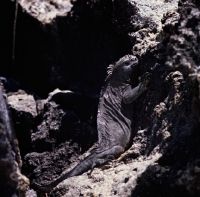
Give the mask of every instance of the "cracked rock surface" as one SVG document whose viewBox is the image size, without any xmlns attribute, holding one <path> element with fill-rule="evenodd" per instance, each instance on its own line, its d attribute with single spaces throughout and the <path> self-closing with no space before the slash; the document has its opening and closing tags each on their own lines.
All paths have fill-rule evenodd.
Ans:
<svg viewBox="0 0 200 197">
<path fill-rule="evenodd" d="M 52 180 L 60 175 L 63 171 L 68 169 L 74 162 L 80 161 L 80 155 L 90 148 L 97 139 L 97 133 L 95 129 L 88 122 L 93 112 L 92 107 L 92 102 L 95 106 L 96 100 L 89 97 L 85 97 L 78 93 L 75 93 L 71 91 L 62 91 L 57 89 L 50 93 L 48 98 L 44 101 L 43 110 L 43 115 L 38 122 L 39 124 L 31 134 L 31 138 L 32 152 L 27 154 L 24 159 L 24 169 L 26 172 L 28 177 L 37 181 L 45 183 Z"/>
<path fill-rule="evenodd" d="M 124 197 L 172 197 L 176 196 L 187 197 L 196 197 L 200 196 L 200 93 L 200 44 L 200 3 L 196 0 L 127 0 L 123 1 L 119 0 L 102 0 L 74 1 L 54 0 L 34 1 L 20 0 L 18 1 L 25 13 L 19 12 L 19 27 L 23 27 L 23 22 L 38 31 L 27 30 L 20 31 L 19 37 L 30 31 L 37 35 L 32 43 L 27 42 L 31 37 L 25 40 L 20 39 L 15 68 L 20 73 L 15 75 L 24 87 L 31 89 L 42 95 L 42 99 L 19 90 L 17 83 L 7 83 L 10 90 L 15 88 L 15 93 L 8 94 L 8 102 L 11 107 L 14 124 L 17 134 L 23 133 L 22 138 L 18 138 L 23 158 L 23 171 L 31 181 L 46 184 L 57 178 L 64 172 L 69 171 L 88 155 L 97 144 L 96 117 L 100 90 L 106 77 L 106 67 L 114 62 L 125 54 L 132 54 L 137 56 L 139 60 L 139 70 L 134 75 L 136 83 L 144 72 L 151 72 L 152 78 L 147 91 L 133 103 L 133 137 L 131 146 L 117 159 L 103 166 L 94 169 L 90 177 L 87 173 L 65 180 L 52 190 L 47 196 L 54 197 L 82 196 L 101 197 L 109 196 Z M 26 197 L 45 195 L 37 193 L 31 189 L 26 192 Z M 21 70 L 30 70 L 28 76 L 20 74 Z M 29 62 L 19 54 L 25 55 L 30 58 Z M 38 90 L 40 84 L 43 90 Z M 27 53 L 30 49 L 32 56 Z"/>
</svg>

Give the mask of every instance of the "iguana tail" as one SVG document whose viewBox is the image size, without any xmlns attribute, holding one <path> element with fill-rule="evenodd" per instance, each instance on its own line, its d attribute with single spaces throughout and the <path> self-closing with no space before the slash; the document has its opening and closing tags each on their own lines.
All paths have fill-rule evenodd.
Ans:
<svg viewBox="0 0 200 197">
<path fill-rule="evenodd" d="M 32 188 L 36 190 L 42 191 L 43 192 L 48 193 L 55 187 L 64 180 L 74 176 L 77 176 L 83 174 L 83 173 L 88 171 L 89 169 L 93 169 L 95 165 L 96 156 L 97 156 L 96 152 L 95 151 L 92 153 L 87 157 L 71 171 L 65 174 L 60 176 L 60 177 L 51 183 L 47 185 L 41 185 L 35 182 L 32 184 Z"/>
<path fill-rule="evenodd" d="M 118 157 L 118 156 L 124 152 L 124 148 L 123 147 L 119 145 L 116 145 L 111 148 L 101 150 L 98 148 L 96 149 L 87 157 L 78 165 L 71 171 L 63 175 L 48 185 L 45 185 L 43 186 L 37 183 L 33 183 L 32 185 L 33 189 L 35 189 L 43 192 L 48 193 L 61 182 L 64 180 L 73 176 L 81 175 L 82 174 L 90 169 L 91 169 L 90 174 L 94 168 L 94 167 L 102 165 L 113 159 Z"/>
</svg>

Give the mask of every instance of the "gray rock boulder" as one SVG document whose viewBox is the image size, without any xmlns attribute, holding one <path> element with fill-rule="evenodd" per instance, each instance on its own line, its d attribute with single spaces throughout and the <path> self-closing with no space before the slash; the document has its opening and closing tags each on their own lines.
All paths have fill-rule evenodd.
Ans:
<svg viewBox="0 0 200 197">
<path fill-rule="evenodd" d="M 33 96 L 28 94 L 22 90 L 17 92 L 13 93 L 8 96 L 8 103 L 11 110 L 15 129 L 16 130 L 16 134 L 19 141 L 19 145 L 22 157 L 24 157 L 27 153 L 31 151 L 31 133 L 33 132 L 35 119 L 37 115 L 36 103 Z"/>
</svg>

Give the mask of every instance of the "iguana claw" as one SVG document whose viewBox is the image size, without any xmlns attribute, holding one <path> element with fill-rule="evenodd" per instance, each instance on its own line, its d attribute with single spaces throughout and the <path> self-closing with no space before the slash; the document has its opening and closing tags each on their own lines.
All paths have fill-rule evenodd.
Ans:
<svg viewBox="0 0 200 197">
<path fill-rule="evenodd" d="M 144 74 L 140 79 L 141 84 L 142 82 L 142 85 L 146 87 L 150 81 L 151 79 L 152 74 L 148 72 L 144 73 Z"/>
</svg>

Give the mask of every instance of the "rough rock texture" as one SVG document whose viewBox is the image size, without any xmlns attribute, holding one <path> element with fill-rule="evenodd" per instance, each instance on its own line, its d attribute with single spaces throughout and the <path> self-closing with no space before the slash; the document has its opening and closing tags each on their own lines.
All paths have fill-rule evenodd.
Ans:
<svg viewBox="0 0 200 197">
<path fill-rule="evenodd" d="M 26 0 L 18 0 L 19 3 L 27 13 L 36 18 L 41 22 L 45 24 L 45 23 L 49 23 L 58 16 L 66 16 L 69 11 L 71 10 L 72 6 L 71 1 L 69 0 L 47 0 L 43 1 L 37 0 L 30 1 Z"/>
<path fill-rule="evenodd" d="M 191 36 L 191 31 L 188 30 L 191 20 L 192 27 L 197 28 L 199 19 L 198 8 L 191 9 L 189 4 L 179 7 L 178 13 L 173 13 L 173 10 L 166 11 L 163 18 L 158 16 L 160 23 L 154 22 L 158 25 L 153 35 L 152 42 L 143 43 L 148 36 L 142 39 L 138 44 L 143 49 L 136 54 L 141 55 L 141 67 L 143 71 L 151 71 L 154 77 L 149 89 L 144 96 L 135 103 L 134 110 L 135 114 L 134 116 L 135 126 L 133 130 L 134 134 L 133 143 L 132 147 L 118 159 L 110 169 L 95 169 L 91 178 L 87 178 L 86 174 L 66 180 L 51 192 L 51 196 L 154 196 L 197 196 L 200 194 L 199 187 L 199 150 L 198 145 L 200 141 L 199 131 L 199 118 L 198 81 L 196 75 L 192 74 L 186 70 L 189 63 L 196 61 L 190 68 L 198 68 L 199 53 L 194 48 L 198 46 L 198 37 L 193 35 L 194 43 L 188 41 L 187 36 Z M 146 35 L 151 35 L 151 29 L 147 29 Z M 176 34 L 171 36 L 168 45 L 168 36 L 171 34 Z M 180 43 L 180 37 L 187 37 Z M 159 26 L 163 23 L 163 29 Z M 178 56 L 179 50 L 182 55 Z M 184 64 L 186 58 L 188 63 Z M 163 9 L 160 5 L 158 9 Z M 167 57 L 166 54 L 166 45 L 167 47 Z M 136 53 L 134 49 L 132 54 Z M 196 31 L 197 36 L 199 31 Z M 153 38 L 156 34 L 156 39 Z"/>
<path fill-rule="evenodd" d="M 91 145 L 90 139 L 85 136 L 91 134 L 91 141 L 93 141 L 93 131 L 92 127 L 82 121 L 93 121 L 91 116 L 93 112 L 92 107 L 92 101 L 95 105 L 95 100 L 88 97 L 84 97 L 80 94 L 69 91 L 62 91 L 56 90 L 46 99 L 44 106 L 44 113 L 42 121 L 37 127 L 36 132 L 32 133 L 31 138 L 32 143 L 34 151 L 41 152 L 51 150 L 58 144 L 67 141 L 65 140 L 75 139 L 81 145 L 84 150 L 89 148 L 88 143 Z M 79 137 L 75 137 L 76 135 L 80 135 Z"/>
<path fill-rule="evenodd" d="M 33 132 L 34 124 L 34 120 L 37 115 L 36 107 L 36 103 L 32 95 L 29 95 L 24 92 L 19 90 L 19 91 L 8 96 L 8 103 L 11 109 L 14 125 L 15 123 L 15 128 L 17 137 L 19 141 L 19 145 L 21 152 L 22 157 L 24 157 L 27 153 L 31 151 L 31 133 Z"/>
<path fill-rule="evenodd" d="M 122 163 L 124 162 L 117 162 L 112 165 L 108 165 L 103 167 L 103 169 L 95 169 L 90 178 L 85 174 L 77 177 L 73 177 L 68 180 L 64 181 L 60 184 L 51 192 L 50 196 L 56 197 L 65 196 L 121 196 L 125 197 L 130 196 L 137 185 L 137 180 L 148 167 L 152 165 L 157 161 L 160 155 L 158 154 L 153 157 L 145 160 L 139 161 L 140 160 L 127 164 Z"/>
<path fill-rule="evenodd" d="M 20 153 L 19 152 L 18 141 L 15 134 L 14 130 L 12 126 L 11 118 L 9 110 L 7 103 L 7 97 L 4 91 L 3 85 L 0 82 L 0 92 L 1 96 L 0 101 L 0 155 L 1 153 L 0 162 L 0 192 L 2 197 L 7 197 L 16 196 L 17 194 L 22 197 L 25 196 L 25 192 L 29 184 L 29 180 L 23 175 L 22 176 L 21 171 L 20 169 L 22 164 L 21 161 Z"/>
<path fill-rule="evenodd" d="M 145 1 L 127 0 L 123 1 L 117 0 L 93 0 L 85 1 L 77 0 L 64 14 L 68 13 L 66 17 L 56 17 L 62 10 L 63 1 L 19 1 L 26 13 L 22 13 L 19 8 L 18 33 L 18 44 L 16 50 L 16 64 L 10 71 L 21 83 L 23 87 L 30 88 L 44 97 L 55 88 L 69 89 L 75 92 L 55 90 L 46 100 L 36 100 L 38 116 L 33 117 L 34 126 L 30 128 L 31 138 L 31 152 L 25 156 L 23 168 L 30 180 L 36 180 L 42 184 L 55 179 L 64 171 L 68 171 L 89 153 L 88 149 L 96 142 L 97 132 L 91 127 L 96 125 L 95 121 L 99 93 L 105 79 L 106 67 L 127 53 L 131 53 L 140 59 L 140 73 L 136 73 L 133 77 L 137 78 L 141 73 L 148 72 L 152 73 L 152 80 L 147 91 L 133 105 L 134 117 L 133 140 L 132 145 L 120 158 L 105 166 L 95 169 L 90 178 L 86 174 L 63 181 L 48 195 L 57 197 L 62 196 L 119 196 L 170 197 L 174 196 L 195 197 L 200 195 L 200 151 L 199 147 L 200 139 L 199 131 L 200 127 L 200 99 L 200 79 L 199 74 L 200 52 L 199 43 L 200 5 L 198 1 L 160 0 Z M 44 25 L 40 28 L 36 19 L 45 23 L 50 21 L 55 17 L 52 23 Z M 30 11 L 31 3 L 35 6 L 39 14 Z M 37 195 L 29 189 L 26 196 Z M 52 15 L 45 15 L 48 5 Z M 4 64 L 8 62 L 5 55 Z M 36 18 L 29 17 L 27 13 Z M 7 73 L 7 68 L 2 71 Z M 54 9 L 58 5 L 62 7 Z"/>
<path fill-rule="evenodd" d="M 133 46 L 132 51 L 134 55 L 138 55 L 140 56 L 144 54 L 145 54 L 148 49 L 156 47 L 165 37 L 163 34 L 162 25 L 162 20 L 164 15 L 168 13 L 175 13 L 175 11 L 178 7 L 178 2 L 177 0 L 169 1 L 160 0 L 156 1 L 148 1 L 142 0 L 140 1 L 134 0 L 130 1 L 125 1 L 130 3 L 125 7 L 125 10 L 129 11 L 131 8 L 137 10 L 137 12 L 131 15 L 129 23 L 130 23 L 133 28 L 129 29 L 128 33 L 132 42 Z M 117 26 L 120 27 L 121 29 L 121 26 Z"/>
<path fill-rule="evenodd" d="M 79 156 L 83 153 L 90 148 L 97 139 L 97 132 L 91 125 L 94 121 L 92 116 L 95 116 L 93 108 L 97 105 L 96 98 L 87 97 L 80 94 L 69 91 L 62 91 L 58 89 L 49 94 L 49 96 L 44 102 L 43 116 L 40 123 L 32 134 L 31 137 L 31 143 L 33 152 L 26 155 L 24 160 L 24 164 L 23 168 L 29 178 L 37 180 L 39 182 L 44 182 L 52 180 L 59 175 L 66 169 L 69 169 L 70 165 L 75 162 L 80 160 Z"/>
</svg>

